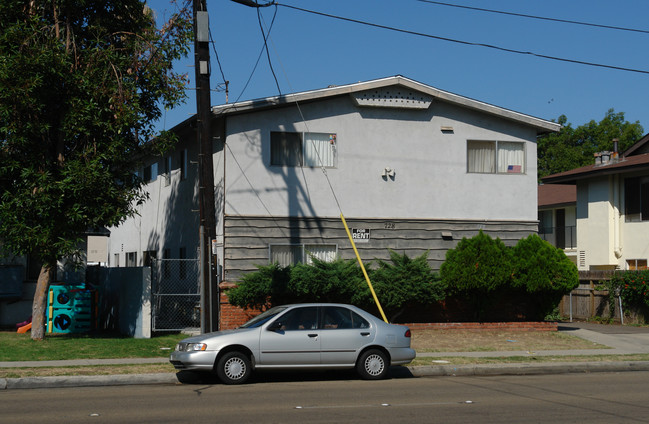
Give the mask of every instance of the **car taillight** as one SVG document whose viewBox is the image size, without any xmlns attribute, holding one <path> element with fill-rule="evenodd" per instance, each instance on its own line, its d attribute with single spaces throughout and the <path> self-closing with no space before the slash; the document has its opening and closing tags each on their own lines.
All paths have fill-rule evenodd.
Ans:
<svg viewBox="0 0 649 424">
<path fill-rule="evenodd" d="M 410 338 L 411 337 L 411 333 L 410 329 L 407 329 L 404 335 L 406 338 Z"/>
</svg>

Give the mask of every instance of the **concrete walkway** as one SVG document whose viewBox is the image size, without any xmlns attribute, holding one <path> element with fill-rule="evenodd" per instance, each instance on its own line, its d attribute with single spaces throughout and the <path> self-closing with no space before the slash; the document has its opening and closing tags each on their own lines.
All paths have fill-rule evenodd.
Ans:
<svg viewBox="0 0 649 424">
<path fill-rule="evenodd" d="M 533 363 L 533 356 L 579 356 L 644 354 L 649 352 L 649 328 L 591 324 L 587 323 L 561 323 L 558 330 L 609 348 L 602 349 L 530 351 L 462 352 L 418 353 L 418 358 L 431 358 L 431 365 L 391 368 L 391 378 L 404 378 L 410 376 L 433 376 L 537 374 L 581 372 L 615 372 L 640 370 L 649 371 L 649 361 L 635 361 L 551 362 Z M 103 386 L 110 385 L 179 384 L 176 373 L 160 373 L 156 374 L 136 374 L 101 376 L 73 376 L 10 378 L 0 379 L 0 390 L 8 389 Z M 126 359 L 92 359 L 51 361 L 0 362 L 0 368 L 19 368 L 141 364 L 166 363 L 168 358 L 128 358 Z M 455 365 L 451 363 L 435 362 L 435 357 L 461 357 L 496 357 L 529 356 L 531 362 L 527 363 L 505 364 Z"/>
</svg>

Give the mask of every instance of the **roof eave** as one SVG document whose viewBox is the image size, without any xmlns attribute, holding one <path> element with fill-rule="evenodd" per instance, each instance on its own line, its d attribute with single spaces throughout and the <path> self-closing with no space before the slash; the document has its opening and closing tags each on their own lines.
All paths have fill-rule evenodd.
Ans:
<svg viewBox="0 0 649 424">
<path fill-rule="evenodd" d="M 397 84 L 431 95 L 436 99 L 456 104 L 475 110 L 487 113 L 534 127 L 541 134 L 560 131 L 562 126 L 560 124 L 510 110 L 445 91 L 418 82 L 402 76 L 394 76 L 380 79 L 296 93 L 251 100 L 237 103 L 221 105 L 212 107 L 212 113 L 216 115 L 247 112 L 253 110 L 269 108 L 298 102 L 303 102 L 369 90 Z"/>
</svg>

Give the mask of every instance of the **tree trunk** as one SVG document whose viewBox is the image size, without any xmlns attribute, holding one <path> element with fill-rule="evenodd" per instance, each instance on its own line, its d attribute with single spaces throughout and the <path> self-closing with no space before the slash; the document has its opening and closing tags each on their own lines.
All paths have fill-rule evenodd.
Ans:
<svg viewBox="0 0 649 424">
<path fill-rule="evenodd" d="M 48 289 L 53 278 L 55 267 L 47 264 L 43 264 L 37 282 L 36 290 L 34 296 L 32 308 L 32 321 L 31 338 L 34 340 L 43 340 L 45 333 L 45 329 L 46 319 L 45 314 L 47 306 L 47 297 Z"/>
</svg>

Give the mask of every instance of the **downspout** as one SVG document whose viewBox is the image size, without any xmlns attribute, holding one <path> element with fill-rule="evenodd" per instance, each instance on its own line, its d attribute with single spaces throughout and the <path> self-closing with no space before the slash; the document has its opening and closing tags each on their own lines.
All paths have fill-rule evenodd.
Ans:
<svg viewBox="0 0 649 424">
<path fill-rule="evenodd" d="M 613 186 L 614 216 L 614 254 L 617 259 L 619 259 L 622 257 L 621 236 L 621 230 L 620 226 L 621 224 L 620 215 L 621 195 L 621 191 L 619 185 L 619 175 L 613 175 Z"/>
</svg>

